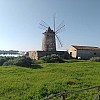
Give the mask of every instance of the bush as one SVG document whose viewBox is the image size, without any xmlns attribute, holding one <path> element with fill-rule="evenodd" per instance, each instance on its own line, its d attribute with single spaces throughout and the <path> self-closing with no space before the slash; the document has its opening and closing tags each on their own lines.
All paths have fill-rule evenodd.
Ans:
<svg viewBox="0 0 100 100">
<path fill-rule="evenodd" d="M 6 57 L 0 57 L 0 66 L 2 66 L 4 62 L 8 61 L 7 60 Z"/>
<path fill-rule="evenodd" d="M 6 57 L 0 56 L 0 66 L 5 65 L 4 63 L 9 61 L 9 60 L 13 60 L 15 58 L 13 57 Z M 11 62 L 9 62 L 9 63 L 10 63 Z"/>
<path fill-rule="evenodd" d="M 33 65 L 33 60 L 30 58 L 26 56 L 21 56 L 23 57 L 17 57 L 17 58 L 13 60 L 14 65 L 25 67 L 30 67 L 31 65 L 32 63 Z"/>
<path fill-rule="evenodd" d="M 61 57 L 55 54 L 53 54 L 51 55 L 46 56 L 39 58 L 42 60 L 47 63 L 59 63 L 64 62 L 63 59 L 59 58 Z"/>
<path fill-rule="evenodd" d="M 35 60 L 34 63 L 36 64 L 40 64 L 44 63 L 44 60 Z"/>
<path fill-rule="evenodd" d="M 100 62 L 100 57 L 93 57 L 89 59 L 91 60 L 90 61 Z"/>
<path fill-rule="evenodd" d="M 7 66 L 14 65 L 14 64 L 13 60 L 9 60 L 5 62 L 4 61 L 3 66 Z"/>
<path fill-rule="evenodd" d="M 45 62 L 50 62 L 50 56 L 49 55 L 47 56 L 41 57 L 40 60 L 43 60 Z"/>
<path fill-rule="evenodd" d="M 21 56 L 11 59 L 8 60 L 3 63 L 4 66 L 14 65 L 18 66 L 27 67 L 31 67 L 31 64 L 33 64 L 33 60 L 30 58 L 26 56 Z"/>
</svg>

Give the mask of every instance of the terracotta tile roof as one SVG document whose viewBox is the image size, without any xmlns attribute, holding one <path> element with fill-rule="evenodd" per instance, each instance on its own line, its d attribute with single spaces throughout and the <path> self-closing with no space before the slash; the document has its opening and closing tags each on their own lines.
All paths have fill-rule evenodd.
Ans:
<svg viewBox="0 0 100 100">
<path fill-rule="evenodd" d="M 100 48 L 98 47 L 86 46 L 78 46 L 72 45 L 73 47 L 79 50 L 100 50 Z"/>
</svg>

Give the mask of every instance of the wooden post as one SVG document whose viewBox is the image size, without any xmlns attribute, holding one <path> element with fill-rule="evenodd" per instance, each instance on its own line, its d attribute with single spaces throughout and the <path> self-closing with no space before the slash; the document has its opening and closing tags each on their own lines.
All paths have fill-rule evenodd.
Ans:
<svg viewBox="0 0 100 100">
<path fill-rule="evenodd" d="M 66 96 L 64 95 L 62 95 L 62 100 L 66 100 Z"/>
<path fill-rule="evenodd" d="M 100 100 L 100 86 L 98 86 L 98 90 L 99 96 L 98 94 L 99 99 L 97 100 Z"/>
</svg>

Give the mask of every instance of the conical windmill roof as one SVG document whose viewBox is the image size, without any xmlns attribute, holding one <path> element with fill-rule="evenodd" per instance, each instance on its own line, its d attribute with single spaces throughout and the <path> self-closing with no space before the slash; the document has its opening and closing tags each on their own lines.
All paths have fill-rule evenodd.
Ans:
<svg viewBox="0 0 100 100">
<path fill-rule="evenodd" d="M 46 31 L 47 32 L 52 32 L 54 31 L 50 29 L 52 28 L 48 27 Z"/>
</svg>

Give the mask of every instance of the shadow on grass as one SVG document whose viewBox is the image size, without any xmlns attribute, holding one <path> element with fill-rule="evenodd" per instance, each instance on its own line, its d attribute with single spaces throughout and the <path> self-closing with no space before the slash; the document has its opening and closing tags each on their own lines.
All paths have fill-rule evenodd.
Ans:
<svg viewBox="0 0 100 100">
<path fill-rule="evenodd" d="M 27 68 L 30 68 L 35 69 L 39 69 L 44 68 L 39 64 L 34 64 L 31 66 Z"/>
</svg>

